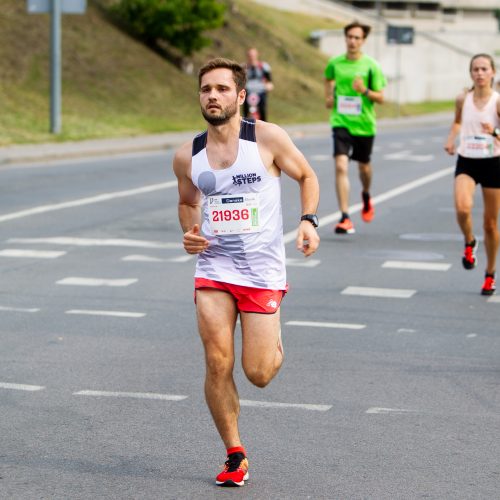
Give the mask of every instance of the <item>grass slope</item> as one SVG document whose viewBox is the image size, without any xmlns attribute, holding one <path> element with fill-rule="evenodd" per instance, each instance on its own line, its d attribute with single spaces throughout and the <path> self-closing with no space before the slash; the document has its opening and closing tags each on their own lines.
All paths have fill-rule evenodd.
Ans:
<svg viewBox="0 0 500 500">
<path fill-rule="evenodd" d="M 62 55 L 63 59 L 62 134 L 56 138 L 49 133 L 49 42 L 50 20 L 48 15 L 27 15 L 25 0 L 3 0 L 0 15 L 0 145 L 134 135 L 169 131 L 202 129 L 204 125 L 198 109 L 196 76 L 186 75 L 164 59 L 111 24 L 97 7 L 96 0 L 89 0 L 86 15 L 63 15 Z M 211 56 L 224 56 L 244 62 L 247 46 L 256 45 L 265 59 L 272 65 L 276 89 L 270 99 L 270 119 L 279 123 L 290 123 L 327 120 L 327 113 L 323 106 L 323 71 L 327 58 L 306 41 L 311 30 L 334 28 L 330 21 L 266 8 L 245 0 L 226 0 L 229 7 L 224 28 L 209 33 L 214 44 L 193 57 L 195 72 Z M 381 112 L 392 113 L 390 106 Z"/>
</svg>

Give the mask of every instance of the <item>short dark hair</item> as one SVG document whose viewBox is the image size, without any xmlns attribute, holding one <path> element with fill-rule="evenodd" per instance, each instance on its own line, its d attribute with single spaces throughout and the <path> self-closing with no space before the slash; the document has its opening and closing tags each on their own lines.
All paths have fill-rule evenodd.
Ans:
<svg viewBox="0 0 500 500">
<path fill-rule="evenodd" d="M 236 85 L 238 92 L 245 88 L 247 79 L 246 74 L 244 67 L 235 61 L 229 59 L 223 58 L 215 58 L 210 60 L 204 65 L 200 69 L 198 73 L 198 79 L 199 87 L 201 87 L 201 81 L 203 76 L 207 73 L 211 71 L 216 69 L 223 68 L 231 70 L 233 75 L 233 79 Z"/>
<path fill-rule="evenodd" d="M 371 28 L 369 25 L 363 24 L 358 21 L 354 21 L 349 24 L 345 26 L 344 27 L 344 35 L 347 36 L 348 32 L 353 28 L 361 28 L 363 32 L 364 38 L 367 38 L 370 32 L 371 32 Z"/>
</svg>

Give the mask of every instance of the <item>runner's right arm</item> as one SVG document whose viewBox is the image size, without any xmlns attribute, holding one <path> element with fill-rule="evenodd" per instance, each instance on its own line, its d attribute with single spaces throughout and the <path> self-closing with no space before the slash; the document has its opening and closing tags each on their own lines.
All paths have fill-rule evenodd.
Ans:
<svg viewBox="0 0 500 500">
<path fill-rule="evenodd" d="M 447 153 L 451 155 L 454 155 L 456 151 L 455 141 L 460 132 L 462 117 L 461 119 L 463 104 L 465 99 L 466 93 L 462 93 L 456 98 L 455 107 L 455 116 L 447 139 L 444 148 Z"/>
<path fill-rule="evenodd" d="M 178 214 L 181 227 L 184 232 L 183 243 L 185 251 L 190 254 L 198 254 L 205 250 L 209 244 L 207 239 L 200 235 L 201 216 L 200 193 L 192 181 L 190 176 L 191 168 L 191 142 L 183 146 L 176 152 L 173 162 L 173 169 L 178 181 L 179 200 L 178 203 Z"/>
<path fill-rule="evenodd" d="M 328 110 L 329 109 L 333 108 L 333 100 L 334 102 L 333 96 L 335 84 L 335 80 L 332 80 L 325 78 L 324 91 L 325 89 L 325 106 Z"/>
</svg>

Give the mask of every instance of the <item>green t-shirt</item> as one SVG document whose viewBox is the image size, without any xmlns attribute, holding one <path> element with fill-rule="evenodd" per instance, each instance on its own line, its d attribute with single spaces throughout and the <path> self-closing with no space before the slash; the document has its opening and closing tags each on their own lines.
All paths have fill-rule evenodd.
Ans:
<svg viewBox="0 0 500 500">
<path fill-rule="evenodd" d="M 346 127 L 353 136 L 374 136 L 376 132 L 376 120 L 374 104 L 369 98 L 356 92 L 352 87 L 352 83 L 357 76 L 361 77 L 365 86 L 374 91 L 381 91 L 386 85 L 386 79 L 378 63 L 371 57 L 363 55 L 358 60 L 349 60 L 344 53 L 343 55 L 330 59 L 325 70 L 325 79 L 335 81 L 334 96 L 334 104 L 330 117 L 330 123 L 332 127 Z"/>
</svg>

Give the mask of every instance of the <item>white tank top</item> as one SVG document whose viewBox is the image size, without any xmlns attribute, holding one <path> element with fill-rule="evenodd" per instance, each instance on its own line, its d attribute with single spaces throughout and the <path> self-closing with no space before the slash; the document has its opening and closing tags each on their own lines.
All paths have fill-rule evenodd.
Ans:
<svg viewBox="0 0 500 500">
<path fill-rule="evenodd" d="M 466 96 L 463 104 L 462 113 L 462 119 L 460 137 L 460 143 L 458 149 L 458 153 L 462 156 L 468 158 L 487 158 L 500 156 L 500 141 L 489 134 L 486 134 L 482 131 L 481 122 L 491 123 L 496 128 L 500 127 L 500 121 L 497 111 L 497 101 L 499 94 L 494 90 L 486 105 L 481 109 L 477 108 L 473 101 L 473 91 L 469 91 Z"/>
<path fill-rule="evenodd" d="M 282 290 L 286 288 L 285 252 L 283 240 L 283 232 L 280 178 L 269 174 L 259 154 L 255 133 L 255 120 L 242 119 L 241 123 L 237 158 L 233 165 L 224 169 L 211 169 L 206 152 L 207 132 L 200 134 L 193 140 L 191 181 L 202 192 L 202 232 L 209 241 L 209 248 L 199 255 L 194 276 L 239 285 L 267 289 Z"/>
</svg>

